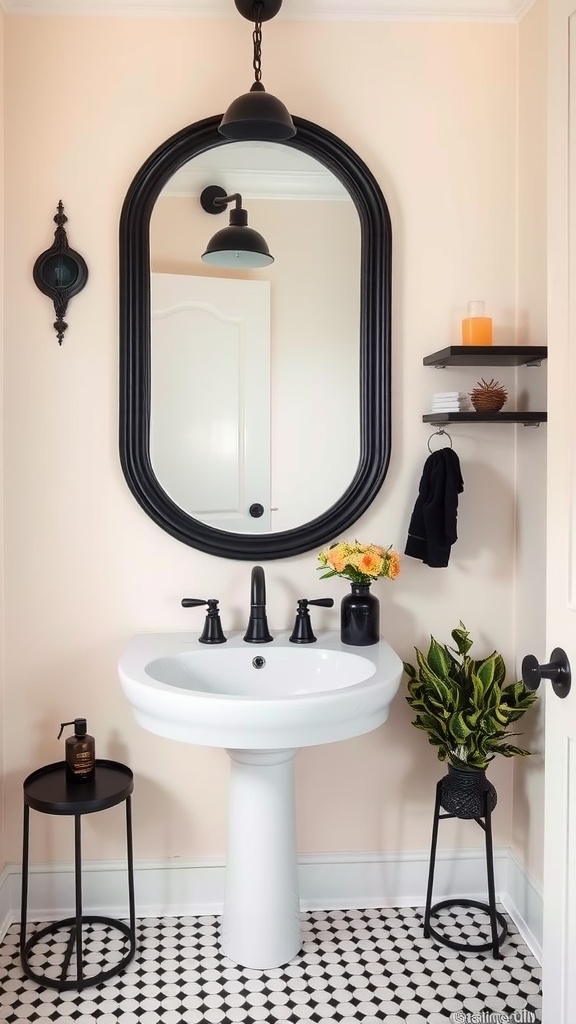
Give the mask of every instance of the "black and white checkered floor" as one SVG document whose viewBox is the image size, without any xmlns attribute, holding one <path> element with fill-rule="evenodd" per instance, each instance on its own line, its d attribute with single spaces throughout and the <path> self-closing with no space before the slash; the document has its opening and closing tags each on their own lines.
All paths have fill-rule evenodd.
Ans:
<svg viewBox="0 0 576 1024">
<path fill-rule="evenodd" d="M 481 1011 L 510 1014 L 510 1020 L 540 1022 L 540 969 L 511 923 L 498 961 L 489 954 L 461 954 L 422 937 L 422 911 L 409 909 L 316 911 L 304 915 L 304 945 L 297 958 L 282 968 L 263 971 L 239 968 L 219 953 L 217 917 L 139 920 L 136 957 L 122 975 L 82 991 L 62 992 L 40 986 L 22 976 L 18 952 L 18 925 L 12 925 L 0 946 L 0 1020 L 5 1024 L 52 1022 L 59 1024 L 224 1024 L 235 1022 L 297 1022 L 364 1024 L 451 1024 Z M 123 940 L 100 925 L 87 930 L 87 974 L 96 972 L 122 954 Z M 51 940 L 37 946 L 30 965 L 58 977 L 64 943 Z M 446 921 L 444 934 L 469 942 L 481 923 L 470 909 Z"/>
</svg>

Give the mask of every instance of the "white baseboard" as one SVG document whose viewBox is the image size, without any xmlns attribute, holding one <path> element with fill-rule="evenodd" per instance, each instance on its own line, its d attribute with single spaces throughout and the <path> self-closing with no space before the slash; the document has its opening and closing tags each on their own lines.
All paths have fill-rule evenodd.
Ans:
<svg viewBox="0 0 576 1024">
<path fill-rule="evenodd" d="M 17 900 L 15 897 L 15 878 L 13 866 L 6 865 L 0 873 L 0 940 L 4 935 L 14 919 L 16 907 L 19 903 L 19 894 Z"/>
<path fill-rule="evenodd" d="M 299 859 L 299 875 L 302 910 L 394 907 L 422 907 L 425 902 L 428 873 L 429 851 L 395 853 L 354 853 L 301 855 Z M 138 918 L 213 915 L 222 913 L 224 895 L 225 865 L 223 858 L 206 858 L 196 861 L 136 861 L 134 872 L 137 914 Z M 510 913 L 527 943 L 538 958 L 541 945 L 542 898 L 508 850 L 496 850 L 494 854 L 495 881 L 497 897 Z M 69 863 L 31 864 L 29 879 L 28 921 L 58 920 L 73 913 L 74 899 L 73 865 Z M 483 850 L 438 851 L 433 894 L 433 902 L 453 896 L 486 900 L 486 868 Z M 123 918 L 129 913 L 125 862 L 88 862 L 83 865 L 83 908 L 86 913 Z M 7 865 L 0 875 L 0 939 L 10 924 L 20 916 L 20 865 Z"/>
<path fill-rule="evenodd" d="M 508 875 L 506 888 L 502 900 L 503 905 L 515 924 L 526 943 L 538 961 L 542 964 L 543 912 L 543 895 L 541 887 L 536 884 L 510 850 L 508 854 Z"/>
<path fill-rule="evenodd" d="M 299 868 L 301 903 L 304 909 L 383 907 L 424 907 L 428 875 L 429 851 L 409 851 L 400 853 L 323 854 L 299 857 Z M 437 851 L 433 896 L 434 903 L 456 893 L 464 897 L 483 898 L 486 894 L 486 870 L 483 850 L 462 850 L 458 851 Z M 502 892 L 506 881 L 507 851 L 495 851 L 494 862 L 497 893 Z"/>
</svg>

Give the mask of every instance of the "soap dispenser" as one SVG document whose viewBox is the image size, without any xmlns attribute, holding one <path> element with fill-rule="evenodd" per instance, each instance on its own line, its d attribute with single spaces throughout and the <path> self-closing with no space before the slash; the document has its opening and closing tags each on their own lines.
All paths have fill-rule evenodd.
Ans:
<svg viewBox="0 0 576 1024">
<path fill-rule="evenodd" d="M 66 781 L 72 784 L 93 782 L 95 775 L 95 742 L 93 737 L 87 733 L 87 721 L 83 718 L 77 718 L 70 722 L 62 723 L 58 737 L 60 738 L 65 727 L 70 725 L 74 725 L 74 735 L 67 738 L 65 744 Z"/>
<path fill-rule="evenodd" d="M 462 321 L 462 344 L 465 346 L 490 346 L 492 343 L 492 318 L 485 316 L 485 305 L 484 301 L 476 300 L 468 303 L 467 311 L 468 315 Z"/>
</svg>

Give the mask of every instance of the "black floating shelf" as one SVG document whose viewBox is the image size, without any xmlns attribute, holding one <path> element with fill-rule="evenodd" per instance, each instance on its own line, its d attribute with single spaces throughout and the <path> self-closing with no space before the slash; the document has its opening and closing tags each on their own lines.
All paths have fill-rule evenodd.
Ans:
<svg viewBox="0 0 576 1024">
<path fill-rule="evenodd" d="M 426 423 L 438 424 L 472 422 L 497 423 L 520 423 L 526 425 L 538 424 L 547 421 L 547 412 L 507 412 L 479 413 L 472 411 L 470 412 L 450 412 L 446 413 L 438 412 L 423 415 L 422 420 Z"/>
<path fill-rule="evenodd" d="M 449 346 L 424 357 L 422 365 L 440 368 L 448 366 L 501 366 L 540 365 L 541 361 L 547 359 L 547 346 Z"/>
</svg>

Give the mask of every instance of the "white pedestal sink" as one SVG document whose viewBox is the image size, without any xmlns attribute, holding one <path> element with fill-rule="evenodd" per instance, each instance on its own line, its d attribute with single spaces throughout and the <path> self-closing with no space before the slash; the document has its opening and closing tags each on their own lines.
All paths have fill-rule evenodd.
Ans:
<svg viewBox="0 0 576 1024">
<path fill-rule="evenodd" d="M 290 643 L 288 631 L 267 644 L 245 644 L 241 634 L 232 634 L 225 645 L 203 646 L 190 633 L 142 634 L 131 639 L 119 663 L 121 685 L 139 723 L 151 732 L 180 741 L 225 748 L 231 760 L 228 848 L 225 901 L 221 935 L 223 953 L 241 966 L 262 969 L 284 965 L 298 953 L 301 941 L 294 815 L 293 760 L 299 747 L 338 741 L 369 732 L 384 723 L 402 677 L 402 661 L 385 641 L 364 649 L 341 644 L 337 631 L 319 632 L 317 643 L 305 646 Z"/>
</svg>

